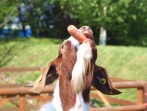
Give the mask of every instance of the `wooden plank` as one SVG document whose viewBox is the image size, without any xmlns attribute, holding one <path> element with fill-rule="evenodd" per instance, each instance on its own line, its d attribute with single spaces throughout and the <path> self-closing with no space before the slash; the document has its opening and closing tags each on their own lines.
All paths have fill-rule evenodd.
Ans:
<svg viewBox="0 0 147 111">
<path fill-rule="evenodd" d="M 35 95 L 34 97 L 33 95 L 31 96 L 38 100 L 42 102 L 44 102 L 48 101 L 47 98 L 45 98 L 41 96 L 37 95 L 39 96 Z"/>
<path fill-rule="evenodd" d="M 105 96 L 106 99 L 110 102 L 122 105 L 133 105 L 138 104 L 136 102 L 128 101 L 129 100 L 124 100 L 112 97 L 108 96 Z M 96 95 L 98 94 L 90 93 L 90 94 L 90 98 L 94 98 L 99 99 L 101 98 Z"/>
<path fill-rule="evenodd" d="M 26 71 L 24 72 L 29 71 L 40 71 L 40 67 L 20 67 L 18 68 L 0 68 L 0 72 L 23 72 Z"/>
<path fill-rule="evenodd" d="M 34 95 L 36 94 L 30 94 L 26 96 L 26 99 L 31 99 L 32 100 L 37 99 L 39 101 L 44 103 L 45 102 L 49 101 L 53 99 L 53 97 L 45 93 L 42 93 L 47 96 L 43 96 L 42 94 L 37 95 L 39 94 Z"/>
<path fill-rule="evenodd" d="M 143 95 L 143 102 L 146 103 L 147 103 L 147 83 L 146 81 L 144 88 L 143 92 L 144 90 Z"/>
<path fill-rule="evenodd" d="M 143 102 L 143 89 L 141 88 L 137 88 L 137 102 L 138 104 L 142 104 Z"/>
<path fill-rule="evenodd" d="M 144 111 L 146 109 L 144 105 L 131 105 L 129 106 L 120 106 L 110 107 L 100 108 L 102 107 L 98 108 L 90 108 L 90 111 Z"/>
<path fill-rule="evenodd" d="M 1 107 L 5 104 L 10 101 L 11 98 L 3 98 L 0 102 L 0 107 Z"/>
<path fill-rule="evenodd" d="M 117 104 L 124 105 L 136 105 L 138 103 L 135 102 L 122 99 L 114 98 L 115 97 L 106 96 L 107 100 Z"/>
<path fill-rule="evenodd" d="M 9 107 L 5 108 L 0 108 L 0 111 L 18 111 L 18 108 L 16 107 Z"/>
<path fill-rule="evenodd" d="M 27 94 L 36 94 L 34 93 L 29 91 L 33 88 L 31 87 L 25 87 L 21 86 L 23 87 L 0 87 L 0 96 L 7 95 L 14 95 Z M 53 92 L 55 87 L 54 85 L 46 85 L 42 92 L 43 93 Z"/>
<path fill-rule="evenodd" d="M 17 107 L 19 107 L 19 104 L 15 101 L 11 99 L 10 102 L 13 104 Z"/>
<path fill-rule="evenodd" d="M 130 82 L 135 80 L 130 80 L 121 78 L 111 77 L 110 77 L 113 83 L 114 82 Z"/>
<path fill-rule="evenodd" d="M 110 107 L 112 106 L 110 105 L 108 100 L 107 99 L 101 92 L 97 90 L 98 91 L 96 91 L 98 95 L 105 105 L 105 106 Z"/>
<path fill-rule="evenodd" d="M 10 95 L 25 94 L 34 94 L 30 92 L 30 89 L 33 87 L 22 87 L 24 86 L 20 87 L 3 87 L 1 84 L 0 88 L 1 92 L 0 90 L 0 95 Z M 140 81 L 136 81 L 134 82 L 113 82 L 113 85 L 117 88 L 123 89 L 124 88 L 144 88 L 145 82 Z M 41 91 L 45 93 L 48 92 L 53 92 L 55 87 L 56 86 L 50 85 L 46 85 L 43 91 Z M 94 90 L 96 89 L 92 87 L 92 90 Z"/>
<path fill-rule="evenodd" d="M 40 105 L 28 105 L 27 107 L 26 105 L 26 110 L 29 111 L 31 111 L 32 108 L 32 111 L 38 111 L 40 107 Z M 0 111 L 18 111 L 20 110 L 16 107 L 7 107 L 3 108 L 0 108 Z"/>
<path fill-rule="evenodd" d="M 34 98 L 36 94 L 35 94 L 31 92 L 30 93 L 30 89 L 33 87 L 12 87 L 8 86 L 10 87 L 0 87 L 0 94 L 1 96 L 6 95 L 19 95 L 17 94 L 21 95 L 30 94 L 34 95 Z M 131 81 L 127 82 L 116 82 L 112 83 L 116 86 L 114 87 L 121 88 L 138 88 L 139 90 L 138 92 L 139 98 L 141 98 L 141 94 L 142 96 L 143 98 L 143 92 L 140 91 L 144 88 L 145 84 L 145 82 L 137 81 L 137 82 L 135 81 L 131 82 L 133 81 L 129 82 Z M 105 98 L 109 101 L 123 105 L 135 104 L 137 104 L 130 101 L 122 100 L 115 98 L 113 98 L 105 96 Z M 44 93 L 53 92 L 55 86 L 51 85 L 50 85 L 46 86 L 45 85 L 45 89 L 43 90 Z M 93 93 L 92 96 L 90 95 L 92 98 L 93 97 L 95 96 L 97 98 L 99 98 L 96 93 L 96 96 Z M 18 108 L 23 109 L 27 106 L 21 106 Z M 22 102 L 24 100 L 27 98 L 23 98 L 24 97 L 20 98 L 20 102 L 21 100 L 22 98 Z M 142 101 L 144 100 L 139 99 L 141 100 L 138 101 Z M 22 111 L 26 111 L 24 110 L 19 110 Z M 50 88 L 48 89 L 46 89 L 48 87 Z M 146 95 L 145 91 L 144 94 L 145 95 Z M 24 102 L 20 103 L 22 104 Z M 39 99 L 41 100 L 40 97 Z M 13 92 L 12 90 L 13 88 Z M 25 105 L 24 103 L 23 105 Z M 125 106 L 124 108 L 126 108 Z M 115 109 L 113 110 L 115 111 Z M 119 111 L 118 109 L 117 111 Z"/>
<path fill-rule="evenodd" d="M 32 111 L 39 111 L 40 107 L 40 105 L 30 105 L 26 107 L 27 111 L 31 111 L 32 108 Z"/>
<path fill-rule="evenodd" d="M 145 83 L 144 81 L 129 81 L 127 82 L 114 82 L 111 84 L 115 85 L 113 86 L 119 89 L 133 88 L 142 88 L 143 90 Z M 91 90 L 96 90 L 92 85 Z"/>
<path fill-rule="evenodd" d="M 143 100 L 145 107 L 146 105 L 146 110 L 144 111 L 147 111 L 147 82 L 145 82 L 145 84 L 143 92 Z"/>
<path fill-rule="evenodd" d="M 0 86 L 0 90 L 3 88 L 12 88 L 23 87 L 25 85 L 21 84 L 1 84 Z"/>
<path fill-rule="evenodd" d="M 25 95 L 20 95 L 19 99 L 20 103 L 19 107 L 19 111 L 26 111 L 25 107 L 26 109 L 26 100 Z"/>
<path fill-rule="evenodd" d="M 2 96 L 0 102 L 0 107 L 1 107 L 8 102 L 10 102 L 13 97 L 16 97 L 14 95 L 12 96 Z"/>
<path fill-rule="evenodd" d="M 129 82 L 114 82 L 112 83 L 115 87 L 120 89 L 129 88 L 144 88 L 145 82 L 141 81 L 131 81 Z"/>
</svg>

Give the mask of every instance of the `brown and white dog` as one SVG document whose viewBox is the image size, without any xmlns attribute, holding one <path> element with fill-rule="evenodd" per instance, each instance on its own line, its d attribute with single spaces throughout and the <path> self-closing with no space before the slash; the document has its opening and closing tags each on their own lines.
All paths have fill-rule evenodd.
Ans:
<svg viewBox="0 0 147 111">
<path fill-rule="evenodd" d="M 105 94 L 111 95 L 116 94 L 120 94 L 121 92 L 114 88 L 105 68 L 96 65 L 95 62 L 97 58 L 97 49 L 95 44 L 93 40 L 93 34 L 91 29 L 87 26 L 84 26 L 79 29 L 88 39 L 87 39 L 81 44 L 76 40 L 72 37 L 71 37 L 63 42 L 60 46 L 58 50 L 58 56 L 54 61 L 50 62 L 44 73 L 37 79 L 31 91 L 38 93 L 40 93 L 43 89 L 46 84 L 50 84 L 53 83 L 59 76 L 59 81 L 57 82 L 56 87 L 54 91 L 54 97 L 52 101 L 42 106 L 43 107 L 39 110 L 42 111 L 55 111 L 53 110 L 60 111 L 88 111 L 90 110 L 89 99 L 89 95 L 91 86 L 93 86 L 100 91 Z M 85 31 L 90 31 L 88 32 Z"/>
</svg>

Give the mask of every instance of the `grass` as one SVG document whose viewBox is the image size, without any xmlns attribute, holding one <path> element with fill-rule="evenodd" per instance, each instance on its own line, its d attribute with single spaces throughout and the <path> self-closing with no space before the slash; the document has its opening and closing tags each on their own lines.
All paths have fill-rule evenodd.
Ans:
<svg viewBox="0 0 147 111">
<path fill-rule="evenodd" d="M 147 75 L 146 77 L 147 70 L 146 65 L 147 67 L 147 48 L 137 47 L 131 47 L 119 46 L 115 46 L 99 47 L 98 45 L 99 53 L 99 57 L 97 61 L 97 64 L 99 64 L 107 68 L 108 71 L 110 75 L 117 77 L 129 79 L 138 80 L 147 80 Z"/>
<path fill-rule="evenodd" d="M 0 67 L 34 67 L 47 66 L 49 62 L 50 62 L 55 59 L 58 54 L 58 48 L 62 41 L 63 40 L 54 39 L 50 38 L 33 38 L 33 37 L 29 39 L 23 38 L 8 39 L 7 41 L 2 39 L 0 41 Z M 107 68 L 108 72 L 110 76 L 128 79 L 135 80 L 147 80 L 147 75 L 146 77 L 147 71 L 147 48 L 145 47 L 137 47 L 129 46 L 131 47 L 119 46 L 98 46 L 97 44 L 98 52 L 98 58 L 96 62 L 96 64 Z M 26 73 L 14 73 L 16 74 L 10 73 L 5 73 L 6 77 L 10 77 L 14 79 L 15 83 L 28 83 L 33 81 L 38 77 L 40 73 L 38 72 L 30 72 Z M 129 91 L 125 89 L 121 95 L 120 95 L 116 97 L 123 98 L 128 98 L 128 100 L 136 100 L 136 90 L 134 89 L 130 89 Z"/>
<path fill-rule="evenodd" d="M 7 41 L 9 42 L 1 41 L 0 50 L 0 66 L 2 67 L 29 67 L 42 66 L 46 66 L 48 62 L 52 60 L 57 54 L 58 49 L 60 42 L 61 44 L 60 40 L 54 39 L 38 39 L 33 38 L 29 39 L 14 39 Z M 24 65 L 25 63 L 25 66 Z"/>
</svg>

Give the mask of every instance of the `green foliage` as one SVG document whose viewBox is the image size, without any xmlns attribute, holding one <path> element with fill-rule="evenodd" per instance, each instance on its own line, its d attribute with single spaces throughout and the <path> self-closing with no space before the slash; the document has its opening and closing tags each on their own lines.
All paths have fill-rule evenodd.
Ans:
<svg viewBox="0 0 147 111">
<path fill-rule="evenodd" d="M 16 3 L 14 2 L 17 0 L 1 0 L 0 3 L 0 13 L 1 11 L 0 16 L 0 23 L 2 23 L 8 16 L 9 14 L 11 18 L 12 15 L 10 15 L 11 11 L 16 9 L 15 8 Z"/>
<path fill-rule="evenodd" d="M 53 4 L 54 3 L 59 2 L 60 4 L 61 9 L 66 13 L 73 16 L 75 20 L 76 18 L 79 22 L 78 28 L 79 27 L 86 24 L 91 26 L 94 32 L 94 33 L 96 40 L 99 36 L 99 29 L 101 25 L 107 29 L 108 37 L 108 43 L 111 44 L 132 45 L 136 45 L 147 46 L 146 43 L 147 43 L 147 39 L 143 39 L 147 37 L 147 33 L 146 29 L 147 25 L 147 16 L 146 11 L 147 13 L 147 6 L 146 8 L 147 3 L 146 0 L 97 0 L 76 0 L 72 1 L 62 0 L 51 0 Z M 105 13 L 104 8 L 106 8 L 106 12 Z"/>
<path fill-rule="evenodd" d="M 101 26 L 102 26 L 107 29 L 107 35 L 108 37 L 107 42 L 108 44 L 119 45 L 126 45 L 143 46 L 147 46 L 147 33 L 146 29 L 147 25 L 147 4 L 146 0 L 49 0 L 51 1 L 45 0 L 21 0 L 23 1 L 15 0 L 1 0 L 0 5 L 0 22 L 2 22 L 7 19 L 7 15 L 9 15 L 14 8 L 16 16 L 18 14 L 16 6 L 18 6 L 23 2 L 28 6 L 33 3 L 33 8 L 32 8 L 26 12 L 27 20 L 26 18 L 25 24 L 30 24 L 33 32 L 34 36 L 46 36 L 60 38 L 65 38 L 69 36 L 68 32 L 67 31 L 67 26 L 71 24 L 73 24 L 79 28 L 80 27 L 84 25 L 89 25 L 93 30 L 96 43 L 98 43 L 99 39 L 99 31 Z"/>
</svg>

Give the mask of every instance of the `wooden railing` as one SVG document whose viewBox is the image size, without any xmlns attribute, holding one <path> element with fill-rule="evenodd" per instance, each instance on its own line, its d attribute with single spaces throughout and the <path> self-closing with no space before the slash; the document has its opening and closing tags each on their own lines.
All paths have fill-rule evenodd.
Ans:
<svg viewBox="0 0 147 111">
<path fill-rule="evenodd" d="M 26 68 L 22 67 L 16 68 L 6 67 L 8 68 L 0 68 L 0 72 L 20 72 L 33 71 L 40 71 L 40 67 L 24 67 Z"/>
<path fill-rule="evenodd" d="M 36 104 L 32 105 L 34 104 L 27 104 L 28 100 L 32 100 L 34 99 L 43 103 L 52 99 L 52 96 L 48 95 L 49 92 L 52 93 L 54 89 L 54 86 L 50 85 L 51 86 L 46 86 L 41 94 L 37 94 L 30 92 L 31 87 L 24 87 L 24 85 L 18 85 L 20 84 L 16 85 L 17 84 L 13 85 L 1 85 L 0 88 L 0 94 L 1 98 L 0 103 L 0 111 L 7 111 L 7 108 L 1 107 L 4 105 L 9 102 L 13 104 L 16 107 L 11 107 L 11 111 L 15 110 L 24 111 L 30 111 L 30 109 L 36 110 L 34 109 L 39 109 L 38 105 Z"/>
<path fill-rule="evenodd" d="M 133 81 L 127 82 L 123 81 L 125 82 L 113 82 L 113 84 L 116 88 L 121 89 L 128 89 L 133 88 L 137 89 L 137 100 L 136 102 L 125 100 L 115 98 L 103 95 L 104 96 L 102 97 L 106 99 L 102 99 L 101 98 L 99 94 L 95 95 L 97 94 L 90 94 L 90 97 L 93 98 L 97 98 L 102 100 L 104 103 L 106 107 L 100 108 L 91 108 L 91 111 L 146 111 L 147 109 L 147 94 L 146 96 L 147 90 L 147 82 L 139 81 Z M 122 105 L 120 106 L 116 106 L 114 107 L 106 104 L 108 101 L 108 103 L 110 102 L 118 104 Z"/>
<path fill-rule="evenodd" d="M 137 102 L 135 102 L 124 100 L 119 99 L 103 95 L 100 92 L 94 93 L 91 92 L 90 95 L 91 98 L 100 99 L 103 101 L 106 106 L 107 107 L 99 108 L 91 108 L 91 111 L 141 111 L 139 110 L 144 111 L 146 108 L 146 95 L 144 94 L 145 92 L 145 85 L 147 85 L 147 83 L 145 82 L 140 81 L 136 82 L 134 81 L 132 82 L 119 82 L 113 83 L 116 88 L 136 88 L 138 89 L 137 94 Z M 3 85 L 1 86 L 0 87 L 0 94 L 1 98 L 0 103 L 0 107 L 1 107 L 8 102 L 9 102 L 15 105 L 15 108 L 11 108 L 11 110 L 12 111 L 12 109 L 17 109 L 20 111 L 30 111 L 27 109 L 37 109 L 39 108 L 38 105 L 30 106 L 27 103 L 27 99 L 31 99 L 33 98 L 43 103 L 52 99 L 52 96 L 48 95 L 48 93 L 52 93 L 54 89 L 54 86 L 52 85 L 45 86 L 45 87 L 41 94 L 35 94 L 31 92 L 30 91 L 31 87 L 25 87 L 22 85 Z M 110 102 L 111 102 L 119 104 L 124 106 L 116 106 L 114 107 L 105 103 Z M 4 109 L 3 107 L 0 111 L 4 111 Z M 91 90 L 95 90 L 92 86 Z M 15 99 L 17 99 L 20 101 L 15 101 Z M 6 107 L 6 109 L 5 111 L 8 109 Z"/>
<path fill-rule="evenodd" d="M 23 111 L 35 111 L 39 108 L 41 104 L 51 100 L 52 98 L 52 94 L 55 86 L 51 85 L 49 85 L 45 86 L 45 87 L 41 94 L 35 94 L 31 92 L 30 91 L 31 87 L 24 87 L 24 85 L 16 84 L 12 85 L 0 85 L 0 111 L 7 111 L 11 110 L 12 111 L 16 110 Z M 136 81 L 128 80 L 117 78 L 111 77 L 114 86 L 119 89 L 137 89 L 137 94 L 136 92 L 137 102 L 125 100 L 123 99 L 119 99 L 115 97 L 109 96 L 104 95 L 98 91 L 93 87 L 91 87 L 90 99 L 94 99 L 100 100 L 104 103 L 105 107 L 100 107 L 94 108 L 96 107 L 91 107 L 90 111 L 145 111 L 147 110 L 146 105 L 147 107 L 147 82 L 145 81 Z M 9 71 L 36 71 L 38 70 L 39 72 L 39 68 L 21 68 L 17 68 L 9 70 L 5 68 L 5 70 L 0 68 L 0 72 L 5 71 L 3 72 Z M 109 103 L 115 103 L 119 105 L 120 106 L 113 106 Z"/>
</svg>

